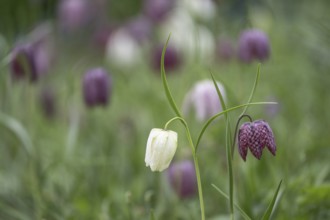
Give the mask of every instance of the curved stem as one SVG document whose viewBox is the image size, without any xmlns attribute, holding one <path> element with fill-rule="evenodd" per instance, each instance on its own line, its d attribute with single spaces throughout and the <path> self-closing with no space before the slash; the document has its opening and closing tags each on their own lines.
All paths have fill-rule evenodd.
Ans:
<svg viewBox="0 0 330 220">
<path fill-rule="evenodd" d="M 184 126 L 185 128 L 188 141 L 191 148 L 194 162 L 196 176 L 197 180 L 197 184 L 199 196 L 200 205 L 201 213 L 201 219 L 204 220 L 205 220 L 205 213 L 204 202 L 203 198 L 202 185 L 199 168 L 198 159 L 195 149 L 193 141 L 191 136 L 190 131 L 186 122 L 183 118 L 179 117 L 175 117 L 171 119 L 165 124 L 164 129 L 166 130 L 170 123 L 176 120 L 180 120 Z"/>
<path fill-rule="evenodd" d="M 176 120 L 180 120 L 183 124 L 186 124 L 183 118 L 179 117 L 175 117 L 171 119 L 165 124 L 164 129 L 165 130 L 167 130 L 167 128 L 169 125 L 171 123 Z"/>
<path fill-rule="evenodd" d="M 248 117 L 251 123 L 253 121 L 251 117 L 252 116 L 246 115 L 248 114 L 244 114 L 240 116 L 236 124 L 235 130 L 233 144 L 232 143 L 232 148 L 233 150 L 236 142 L 236 137 L 238 129 L 238 127 L 240 123 L 240 122 L 244 117 Z"/>
</svg>

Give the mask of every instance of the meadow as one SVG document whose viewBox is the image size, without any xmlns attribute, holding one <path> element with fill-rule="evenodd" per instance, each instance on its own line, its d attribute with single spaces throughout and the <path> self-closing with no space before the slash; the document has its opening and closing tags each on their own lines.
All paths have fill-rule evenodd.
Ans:
<svg viewBox="0 0 330 220">
<path fill-rule="evenodd" d="M 330 79 L 330 16 L 327 11 L 330 5 L 327 1 L 208 1 L 210 5 L 204 6 L 201 0 L 196 0 L 197 8 L 190 1 L 178 0 L 164 12 L 165 6 L 148 9 L 150 1 L 99 1 L 68 0 L 72 5 L 86 3 L 88 7 L 63 9 L 66 1 L 38 0 L 1 0 L 0 5 L 0 219 L 34 220 L 69 219 L 131 220 L 136 219 L 201 219 L 200 199 L 195 179 L 188 196 L 179 194 L 169 179 L 169 169 L 159 172 L 152 172 L 145 162 L 146 147 L 149 134 L 152 128 L 163 128 L 168 121 L 176 116 L 167 98 L 161 75 L 161 51 L 169 35 L 168 58 L 165 54 L 165 67 L 168 86 L 177 105 L 189 127 L 193 141 L 196 142 L 199 132 L 209 117 L 196 118 L 199 105 L 213 105 L 205 101 L 193 102 L 187 113 L 184 109 L 187 95 L 199 81 L 212 80 L 211 73 L 224 88 L 224 100 L 228 109 L 248 102 L 260 67 L 260 76 L 251 102 L 276 102 L 277 104 L 249 105 L 246 112 L 255 120 L 264 119 L 271 126 L 276 142 L 276 157 L 264 148 L 261 160 L 256 159 L 249 151 L 245 162 L 239 155 L 237 143 L 233 149 L 233 199 L 251 219 L 261 219 L 271 200 L 280 181 L 282 182 L 270 219 L 297 219 L 301 220 L 330 219 L 330 150 L 329 146 L 330 104 L 329 93 Z M 199 171 L 202 183 L 206 219 L 214 220 L 231 219 L 245 219 L 236 207 L 231 215 L 229 201 L 214 188 L 212 184 L 229 195 L 229 178 L 226 147 L 228 134 L 225 114 L 212 122 L 206 130 L 198 148 Z M 268 36 L 269 56 L 240 60 L 240 37 L 243 31 L 257 28 Z M 94 104 L 86 103 L 84 77 L 95 68 L 103 68 L 109 81 L 104 94 L 106 101 Z M 180 122 L 172 122 L 168 129 L 178 132 L 178 146 L 170 166 L 181 161 L 194 161 L 186 131 Z M 235 125 L 244 108 L 228 112 L 231 121 L 230 131 L 233 139 Z M 38 56 L 27 53 L 14 53 L 23 45 L 38 45 Z M 222 51 L 222 39 L 229 40 L 231 47 L 228 53 Z M 170 46 L 178 52 L 172 55 Z M 142 24 L 135 24 L 142 17 Z"/>
</svg>

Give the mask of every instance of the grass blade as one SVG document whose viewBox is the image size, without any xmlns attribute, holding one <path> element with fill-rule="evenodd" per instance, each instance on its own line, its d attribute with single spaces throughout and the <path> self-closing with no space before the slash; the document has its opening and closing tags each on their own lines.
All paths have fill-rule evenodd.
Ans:
<svg viewBox="0 0 330 220">
<path fill-rule="evenodd" d="M 260 68 L 261 64 L 259 63 L 258 65 L 256 78 L 254 84 L 249 98 L 247 103 L 251 103 L 255 93 L 258 83 L 260 76 Z M 249 106 L 246 106 L 243 111 L 241 115 L 244 115 L 246 112 Z"/>
<path fill-rule="evenodd" d="M 173 98 L 170 91 L 166 77 L 165 69 L 164 64 L 165 53 L 168 45 L 169 40 L 171 35 L 169 35 L 167 40 L 163 48 L 161 59 L 161 76 L 165 92 L 167 98 L 172 108 L 176 114 L 177 116 L 182 118 L 182 116 L 178 108 L 177 107 Z"/>
<path fill-rule="evenodd" d="M 20 140 L 29 156 L 33 155 L 33 151 L 34 151 L 33 147 L 32 142 L 28 133 L 24 127 L 16 120 L 13 118 L 2 113 L 0 113 L 0 123 L 1 123 L 15 134 L 18 139 Z"/>
<path fill-rule="evenodd" d="M 272 200 L 264 214 L 262 218 L 262 220 L 266 220 L 270 219 L 270 217 L 274 208 L 275 202 L 277 198 L 277 196 L 281 186 L 282 180 L 281 180 L 273 197 Z"/>
<path fill-rule="evenodd" d="M 251 219 L 237 203 L 234 203 L 235 208 L 241 213 L 242 217 L 246 220 L 251 220 Z M 213 184 L 211 184 L 222 196 L 229 200 L 229 196 L 225 194 L 222 190 Z"/>
</svg>

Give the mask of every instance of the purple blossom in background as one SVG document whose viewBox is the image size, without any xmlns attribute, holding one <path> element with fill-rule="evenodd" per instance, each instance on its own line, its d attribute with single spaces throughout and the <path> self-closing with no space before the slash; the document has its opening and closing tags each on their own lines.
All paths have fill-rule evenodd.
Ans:
<svg viewBox="0 0 330 220">
<path fill-rule="evenodd" d="M 89 1 L 85 0 L 63 0 L 59 2 L 58 11 L 58 18 L 60 27 L 65 31 L 70 32 L 74 32 L 84 27 L 90 22 L 91 18 L 91 8 L 89 4 Z"/>
<path fill-rule="evenodd" d="M 83 78 L 83 95 L 86 106 L 90 107 L 101 106 L 99 105 L 105 106 L 108 104 L 109 100 L 109 94 L 111 91 L 112 82 L 110 77 L 106 70 L 102 68 L 93 68 L 95 69 L 91 69 L 86 72 Z"/>
<path fill-rule="evenodd" d="M 18 46 L 12 51 L 10 63 L 10 69 L 12 78 L 15 80 L 26 78 L 30 79 L 30 81 L 35 82 L 38 78 L 38 74 L 36 69 L 36 65 L 34 53 L 34 49 L 31 44 L 26 44 L 24 45 L 20 45 Z"/>
<path fill-rule="evenodd" d="M 140 43 L 144 42 L 150 39 L 151 38 L 152 30 L 152 25 L 151 21 L 147 18 L 143 16 L 140 16 L 133 19 L 128 23 L 126 27 L 131 35 Z"/>
<path fill-rule="evenodd" d="M 203 121 L 214 115 L 222 110 L 222 108 L 217 92 L 212 80 L 204 80 L 196 83 L 193 87 L 187 94 L 184 99 L 183 106 L 183 114 L 188 115 L 192 107 L 195 112 L 198 121 Z M 225 90 L 221 83 L 217 82 L 217 84 L 224 99 L 226 99 Z"/>
<path fill-rule="evenodd" d="M 173 162 L 170 166 L 167 172 L 168 179 L 171 186 L 180 198 L 185 198 L 190 197 L 196 194 L 197 190 L 197 182 L 194 165 L 193 165 L 192 161 L 188 160 L 183 160 L 185 161 L 177 162 Z"/>
<path fill-rule="evenodd" d="M 152 22 L 159 23 L 165 20 L 167 17 L 170 11 L 174 8 L 175 4 L 175 0 L 144 0 L 144 12 L 145 14 Z"/>
<path fill-rule="evenodd" d="M 164 66 L 166 71 L 172 71 L 176 69 L 181 65 L 182 61 L 181 56 L 177 50 L 173 46 L 169 45 L 168 46 L 165 53 L 164 60 Z M 155 47 L 152 52 L 152 58 L 151 56 L 152 62 L 152 66 L 154 69 L 156 71 L 160 73 L 161 63 L 161 59 L 163 47 L 163 45 L 159 45 Z"/>
<path fill-rule="evenodd" d="M 263 32 L 257 29 L 251 29 L 243 32 L 240 37 L 239 42 L 239 46 L 238 53 L 240 59 L 244 62 L 249 63 L 253 61 L 254 60 L 264 61 L 268 59 L 270 54 L 270 46 L 269 41 L 267 35 Z"/>
<path fill-rule="evenodd" d="M 217 56 L 221 59 L 219 60 L 227 61 L 231 60 L 234 56 L 235 55 L 235 51 L 232 43 L 231 40 L 227 39 L 224 39 L 222 38 L 218 40 L 216 50 Z"/>
<path fill-rule="evenodd" d="M 42 111 L 47 118 L 53 118 L 56 114 L 56 97 L 54 91 L 51 87 L 45 87 L 41 90 L 40 97 L 40 106 Z"/>
<path fill-rule="evenodd" d="M 238 149 L 240 154 L 244 161 L 246 160 L 247 152 L 249 147 L 251 152 L 257 159 L 261 159 L 263 149 L 267 146 L 268 150 L 275 156 L 276 152 L 276 145 L 274 137 L 272 130 L 268 124 L 268 123 L 263 120 L 256 120 L 258 121 L 244 123 L 240 128 L 238 135 Z"/>
</svg>

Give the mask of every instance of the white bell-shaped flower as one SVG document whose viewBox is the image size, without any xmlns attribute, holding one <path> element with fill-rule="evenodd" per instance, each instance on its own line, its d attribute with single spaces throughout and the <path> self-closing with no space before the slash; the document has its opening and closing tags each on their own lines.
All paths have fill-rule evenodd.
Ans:
<svg viewBox="0 0 330 220">
<path fill-rule="evenodd" d="M 146 166 L 150 166 L 152 171 L 162 171 L 168 167 L 176 151 L 177 147 L 177 141 L 178 137 L 176 132 L 168 130 L 158 129 L 160 128 L 155 128 L 151 130 L 148 138 L 146 150 L 145 159 Z"/>
</svg>

